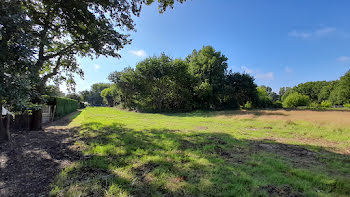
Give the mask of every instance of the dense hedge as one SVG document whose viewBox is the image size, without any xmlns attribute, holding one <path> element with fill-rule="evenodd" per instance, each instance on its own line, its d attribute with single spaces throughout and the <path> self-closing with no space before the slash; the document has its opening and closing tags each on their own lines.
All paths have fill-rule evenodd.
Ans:
<svg viewBox="0 0 350 197">
<path fill-rule="evenodd" d="M 79 107 L 79 102 L 76 100 L 70 99 L 68 98 L 56 97 L 56 106 L 55 119 L 62 117 L 72 112 L 76 111 Z"/>
</svg>

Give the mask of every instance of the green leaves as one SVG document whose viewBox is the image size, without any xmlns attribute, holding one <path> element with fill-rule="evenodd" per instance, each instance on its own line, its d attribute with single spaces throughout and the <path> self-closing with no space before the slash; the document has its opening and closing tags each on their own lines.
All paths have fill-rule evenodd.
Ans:
<svg viewBox="0 0 350 197">
<path fill-rule="evenodd" d="M 184 60 L 178 59 L 172 59 L 164 54 L 157 56 L 147 58 L 136 65 L 136 69 L 127 68 L 122 72 L 112 72 L 108 79 L 117 85 L 118 93 L 118 99 L 124 107 L 141 111 L 154 112 L 170 112 L 187 111 L 197 109 L 234 109 L 238 108 L 240 104 L 244 105 L 247 101 L 257 102 L 257 93 L 255 81 L 250 75 L 237 73 L 227 72 L 227 58 L 219 52 L 216 52 L 212 47 L 208 46 L 201 49 L 198 53 L 195 49 L 193 53 Z"/>
<path fill-rule="evenodd" d="M 310 102 L 310 98 L 308 96 L 300 94 L 301 93 L 294 92 L 290 94 L 283 100 L 283 107 L 286 108 L 295 108 L 299 106 L 307 106 Z"/>
<path fill-rule="evenodd" d="M 119 51 L 126 45 L 132 43 L 126 31 L 135 31 L 135 25 L 132 16 L 139 16 L 143 4 L 151 4 L 153 0 L 146 1 L 142 0 L 127 0 L 123 1 L 119 0 L 112 1 L 104 0 L 80 0 L 58 1 L 30 0 L 4 0 L 0 6 L 0 66 L 2 73 L 0 73 L 0 95 L 6 95 L 5 99 L 9 102 L 21 92 L 21 99 L 19 101 L 30 99 L 37 102 L 40 96 L 45 90 L 45 86 L 48 81 L 53 81 L 57 83 L 66 82 L 69 89 L 74 90 L 75 83 L 74 76 L 76 74 L 83 77 L 83 72 L 76 60 L 77 56 L 82 56 L 97 57 L 101 55 L 120 58 Z M 158 0 L 160 12 L 165 11 L 167 7 L 172 7 L 175 0 Z M 8 73 L 10 77 L 5 80 L 4 73 Z M 183 0 L 179 0 L 182 4 Z"/>
</svg>

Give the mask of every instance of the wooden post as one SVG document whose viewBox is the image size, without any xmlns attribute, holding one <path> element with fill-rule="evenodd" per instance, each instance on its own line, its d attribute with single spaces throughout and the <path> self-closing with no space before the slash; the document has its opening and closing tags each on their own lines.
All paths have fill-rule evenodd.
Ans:
<svg viewBox="0 0 350 197">
<path fill-rule="evenodd" d="M 5 140 L 5 129 L 3 128 L 2 113 L 2 104 L 0 99 L 0 140 Z"/>
<path fill-rule="evenodd" d="M 7 113 L 5 121 L 6 123 L 4 127 L 4 124 L 2 116 L 2 104 L 0 104 L 0 107 L 1 111 L 0 109 L 1 114 L 0 119 L 0 140 L 10 140 L 10 130 L 9 132 L 10 126 L 10 115 L 8 114 Z"/>
<path fill-rule="evenodd" d="M 51 121 L 54 121 L 56 110 L 56 105 L 54 105 L 53 108 L 52 117 Z"/>
<path fill-rule="evenodd" d="M 11 119 L 10 114 L 7 114 L 6 117 L 6 130 L 7 140 L 11 141 L 9 140 L 11 140 L 10 127 L 10 121 Z"/>
</svg>

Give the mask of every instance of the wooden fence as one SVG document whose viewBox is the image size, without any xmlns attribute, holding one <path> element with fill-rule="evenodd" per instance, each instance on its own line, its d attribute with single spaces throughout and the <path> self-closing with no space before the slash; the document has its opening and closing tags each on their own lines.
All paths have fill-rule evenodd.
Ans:
<svg viewBox="0 0 350 197">
<path fill-rule="evenodd" d="M 10 132 L 11 115 L 7 114 L 6 116 L 2 116 L 1 114 L 0 119 L 0 140 L 10 140 L 11 137 Z"/>
<path fill-rule="evenodd" d="M 29 114 L 30 113 L 19 114 L 14 117 L 8 114 L 5 116 L 1 116 L 0 127 L 0 140 L 10 140 L 11 135 L 10 134 L 10 130 L 11 132 L 20 131 L 25 131 L 40 130 L 42 127 L 42 110 L 36 110 Z"/>
</svg>

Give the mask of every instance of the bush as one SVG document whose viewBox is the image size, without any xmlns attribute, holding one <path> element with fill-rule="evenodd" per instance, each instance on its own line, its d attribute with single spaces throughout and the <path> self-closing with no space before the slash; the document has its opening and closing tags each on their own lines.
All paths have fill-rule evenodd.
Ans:
<svg viewBox="0 0 350 197">
<path fill-rule="evenodd" d="M 71 99 L 67 98 L 60 97 L 56 97 L 56 106 L 55 119 L 62 117 L 72 112 L 76 111 L 79 107 L 79 102 L 76 100 Z"/>
<path fill-rule="evenodd" d="M 258 94 L 258 104 L 257 102 L 258 107 L 262 108 L 266 108 L 273 107 L 273 103 L 271 99 L 268 95 L 266 89 L 263 87 L 259 87 L 257 88 Z"/>
<path fill-rule="evenodd" d="M 342 105 L 346 108 L 350 108 L 350 103 L 346 104 Z"/>
<path fill-rule="evenodd" d="M 244 106 L 245 109 L 252 109 L 253 107 L 253 105 L 251 101 L 247 101 L 245 105 Z"/>
<path fill-rule="evenodd" d="M 275 101 L 277 102 L 273 102 L 273 107 L 276 108 L 282 108 L 283 106 L 282 107 L 282 102 L 280 101 Z"/>
<path fill-rule="evenodd" d="M 309 105 L 309 107 L 314 108 L 318 108 L 321 106 L 316 102 L 311 102 Z"/>
<path fill-rule="evenodd" d="M 294 92 L 290 94 L 284 99 L 283 103 L 282 103 L 284 108 L 295 108 L 299 106 L 307 106 L 310 102 L 310 100 L 308 96 L 300 94 L 301 93 Z"/>
<path fill-rule="evenodd" d="M 332 106 L 332 102 L 331 102 L 327 100 L 323 101 L 322 100 L 321 106 L 325 108 L 328 108 Z"/>
</svg>

